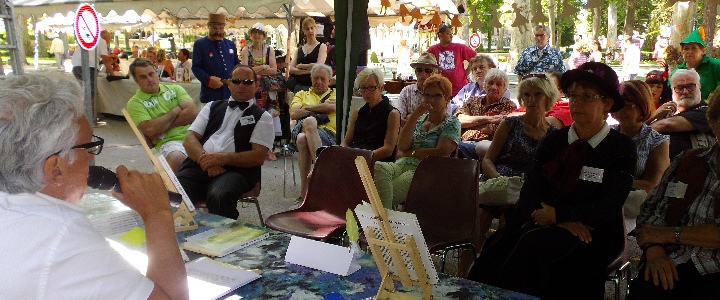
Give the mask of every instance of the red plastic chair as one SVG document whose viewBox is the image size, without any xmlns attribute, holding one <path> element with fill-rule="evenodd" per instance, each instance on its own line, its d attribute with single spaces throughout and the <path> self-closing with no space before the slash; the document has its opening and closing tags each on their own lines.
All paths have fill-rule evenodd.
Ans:
<svg viewBox="0 0 720 300">
<path fill-rule="evenodd" d="M 431 253 L 439 255 L 442 261 L 441 272 L 444 272 L 445 262 L 445 257 L 448 251 L 456 249 L 472 249 L 475 258 L 476 250 L 474 244 L 476 240 L 476 211 L 478 207 L 477 198 L 480 166 L 477 160 L 446 157 L 429 156 L 423 159 L 417 168 L 411 184 L 405 204 L 405 211 L 416 215 L 423 233 L 427 245 Z"/>
<path fill-rule="evenodd" d="M 331 238 L 340 237 L 345 230 L 346 220 L 345 216 L 347 209 L 353 209 L 367 197 L 362 183 L 354 163 L 355 157 L 362 156 L 370 163 L 369 167 L 372 171 L 373 156 L 372 151 L 336 146 L 332 146 L 324 150 L 317 158 L 309 183 L 308 191 L 301 206 L 296 209 L 272 215 L 265 221 L 267 227 L 294 235 L 317 240 L 325 241 Z"/>
</svg>

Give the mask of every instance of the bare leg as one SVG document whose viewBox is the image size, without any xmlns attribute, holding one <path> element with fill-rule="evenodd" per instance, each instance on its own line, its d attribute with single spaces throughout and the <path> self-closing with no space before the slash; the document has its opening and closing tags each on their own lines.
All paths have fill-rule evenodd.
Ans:
<svg viewBox="0 0 720 300">
<path fill-rule="evenodd" d="M 307 186 L 308 182 L 307 178 L 311 168 L 312 160 L 312 155 L 309 151 L 308 146 L 308 142 L 306 138 L 306 134 L 302 132 L 298 134 L 296 143 L 298 147 L 298 159 L 299 175 L 301 183 L 300 196 L 304 197 L 307 191 Z"/>
<path fill-rule="evenodd" d="M 479 159 L 481 162 L 483 158 L 489 148 L 491 141 L 489 140 L 483 140 L 477 142 L 475 150 L 479 157 Z"/>
<path fill-rule="evenodd" d="M 177 151 L 171 151 L 166 157 L 166 159 L 171 168 L 173 172 L 177 172 L 181 164 L 187 157 L 186 155 L 181 152 Z"/>
<path fill-rule="evenodd" d="M 318 132 L 317 122 L 314 117 L 308 117 L 303 121 L 303 125 L 302 132 L 304 133 L 307 140 L 307 147 L 310 152 L 313 164 L 315 160 L 315 154 L 317 153 L 317 149 L 322 146 L 322 142 Z"/>
</svg>

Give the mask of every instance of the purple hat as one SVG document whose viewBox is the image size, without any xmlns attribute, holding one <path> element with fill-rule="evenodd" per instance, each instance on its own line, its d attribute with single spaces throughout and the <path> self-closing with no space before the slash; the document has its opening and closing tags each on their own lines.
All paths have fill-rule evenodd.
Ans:
<svg viewBox="0 0 720 300">
<path fill-rule="evenodd" d="M 592 84 L 610 96 L 614 101 L 610 109 L 610 112 L 616 112 L 620 110 L 624 107 L 624 101 L 621 95 L 618 77 L 615 71 L 610 67 L 603 63 L 597 62 L 588 62 L 581 65 L 576 69 L 565 72 L 561 77 L 560 84 L 563 91 L 567 93 L 571 85 L 576 82 L 581 81 L 587 82 Z"/>
</svg>

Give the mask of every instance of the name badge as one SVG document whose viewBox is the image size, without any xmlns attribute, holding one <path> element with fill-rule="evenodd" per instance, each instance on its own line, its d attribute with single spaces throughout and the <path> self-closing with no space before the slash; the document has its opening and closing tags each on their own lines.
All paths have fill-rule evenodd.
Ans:
<svg viewBox="0 0 720 300">
<path fill-rule="evenodd" d="M 666 189 L 665 194 L 666 197 L 683 198 L 684 198 L 687 188 L 688 184 L 686 184 L 682 182 L 669 182 Z"/>
<path fill-rule="evenodd" d="M 592 167 L 584 166 L 583 166 L 580 174 L 579 179 L 592 182 L 601 183 L 602 183 L 603 176 L 604 170 L 602 169 Z"/>
<path fill-rule="evenodd" d="M 240 120 L 240 122 L 242 126 L 253 124 L 255 124 L 255 121 L 254 116 L 250 115 L 252 116 L 241 117 Z"/>
</svg>

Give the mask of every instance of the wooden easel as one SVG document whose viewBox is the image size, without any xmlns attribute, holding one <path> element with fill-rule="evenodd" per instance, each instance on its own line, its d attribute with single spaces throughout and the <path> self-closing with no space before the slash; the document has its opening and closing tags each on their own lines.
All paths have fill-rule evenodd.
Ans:
<svg viewBox="0 0 720 300">
<path fill-rule="evenodd" d="M 404 243 L 397 242 L 393 231 L 388 219 L 387 209 L 383 207 L 378 193 L 371 176 L 367 163 L 364 158 L 359 156 L 355 160 L 356 166 L 381 230 L 379 231 L 381 239 L 376 239 L 374 235 L 378 233 L 373 227 L 365 227 L 366 238 L 381 275 L 382 279 L 380 288 L 377 295 L 377 299 L 422 299 L 419 297 L 394 290 L 394 281 L 400 281 L 405 289 L 414 285 L 420 287 L 423 293 L 423 299 L 429 300 L 433 298 L 433 285 L 429 282 L 426 270 L 419 253 L 418 248 L 412 235 L 407 236 Z M 417 280 L 411 279 L 400 251 L 408 252 L 416 274 Z M 395 268 L 395 273 L 392 272 L 383 257 L 381 247 L 386 247 L 390 252 L 393 264 Z"/>
<path fill-rule="evenodd" d="M 123 107 L 122 111 L 123 115 L 135 134 L 140 143 L 149 157 L 153 165 L 155 170 L 161 177 L 168 191 L 177 193 L 178 191 L 166 171 L 155 156 L 153 154 L 147 143 L 143 134 L 142 135 L 132 120 L 127 111 Z M 176 232 L 198 229 L 198 225 L 194 218 L 196 214 L 194 207 L 190 210 L 184 199 L 180 204 L 177 211 L 173 216 L 176 223 L 175 228 Z"/>
</svg>

